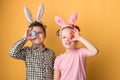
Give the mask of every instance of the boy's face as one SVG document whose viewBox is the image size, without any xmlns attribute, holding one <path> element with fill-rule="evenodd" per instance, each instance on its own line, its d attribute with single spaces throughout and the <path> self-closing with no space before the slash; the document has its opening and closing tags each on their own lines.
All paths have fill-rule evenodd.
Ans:
<svg viewBox="0 0 120 80">
<path fill-rule="evenodd" d="M 34 39 L 31 40 L 32 43 L 40 46 L 43 45 L 45 37 L 45 33 L 44 33 L 43 29 L 38 26 L 33 26 L 33 29 L 31 30 L 35 30 L 37 33 L 37 34 Z"/>
<path fill-rule="evenodd" d="M 72 29 L 66 28 L 62 30 L 61 33 L 61 38 L 63 46 L 67 49 L 75 48 L 76 45 L 74 41 L 71 41 L 74 37 Z"/>
</svg>

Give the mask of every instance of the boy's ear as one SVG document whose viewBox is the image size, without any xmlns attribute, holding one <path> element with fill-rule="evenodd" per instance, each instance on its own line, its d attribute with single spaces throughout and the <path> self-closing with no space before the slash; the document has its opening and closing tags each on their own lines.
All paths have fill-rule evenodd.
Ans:
<svg viewBox="0 0 120 80">
<path fill-rule="evenodd" d="M 31 12 L 29 10 L 25 5 L 24 7 L 24 12 L 27 19 L 31 24 L 33 21 L 34 21 L 32 17 Z"/>
</svg>

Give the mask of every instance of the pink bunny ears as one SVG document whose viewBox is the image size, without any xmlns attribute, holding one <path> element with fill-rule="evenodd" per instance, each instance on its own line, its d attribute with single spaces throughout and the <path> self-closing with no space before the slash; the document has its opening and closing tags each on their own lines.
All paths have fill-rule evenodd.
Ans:
<svg viewBox="0 0 120 80">
<path fill-rule="evenodd" d="M 68 26 L 69 26 L 73 28 L 75 27 L 75 23 L 77 19 L 78 16 L 77 13 L 74 12 L 74 14 L 73 12 L 69 19 L 69 24 L 67 26 L 63 19 L 57 16 L 55 16 L 55 21 L 60 27 L 61 25 L 61 28 Z"/>
</svg>

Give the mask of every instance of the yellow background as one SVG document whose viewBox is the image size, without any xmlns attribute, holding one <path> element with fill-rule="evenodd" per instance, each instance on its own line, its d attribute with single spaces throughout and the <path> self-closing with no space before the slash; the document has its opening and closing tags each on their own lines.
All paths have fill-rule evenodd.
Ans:
<svg viewBox="0 0 120 80">
<path fill-rule="evenodd" d="M 25 4 L 30 10 L 32 14 L 34 19 L 36 19 L 36 14 L 40 3 L 44 3 L 45 9 L 45 11 L 42 20 L 46 25 L 47 23 L 47 37 L 45 41 L 45 45 L 55 51 L 57 56 L 58 55 L 65 50 L 64 49 L 59 38 L 55 35 L 56 31 L 60 28 L 55 22 L 53 17 L 57 15 L 65 19 L 66 23 L 72 11 L 73 12 L 78 12 L 79 17 L 76 23 L 76 24 L 80 26 L 81 31 L 80 34 L 91 42 L 96 45 L 96 46 L 99 50 L 99 54 L 97 56 L 88 58 L 87 61 L 87 80 L 120 80 L 120 28 L 120 0 L 0 0 L 0 80 L 25 80 L 25 73 L 26 75 L 25 69 L 25 65 L 23 61 L 14 59 L 9 56 L 8 53 L 9 50 L 16 41 L 23 35 L 26 28 L 28 24 L 29 24 L 24 15 L 23 8 Z M 27 45 L 30 45 L 29 41 Z M 79 46 L 83 46 L 80 43 Z"/>
</svg>

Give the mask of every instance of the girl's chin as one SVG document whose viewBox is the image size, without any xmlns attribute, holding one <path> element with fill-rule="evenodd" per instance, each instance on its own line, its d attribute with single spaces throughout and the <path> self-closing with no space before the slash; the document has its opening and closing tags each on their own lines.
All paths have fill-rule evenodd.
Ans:
<svg viewBox="0 0 120 80">
<path fill-rule="evenodd" d="M 63 46 L 67 49 L 71 49 L 73 47 L 69 46 Z"/>
<path fill-rule="evenodd" d="M 63 46 L 67 49 L 72 49 L 76 46 L 72 45 L 65 45 Z"/>
</svg>

